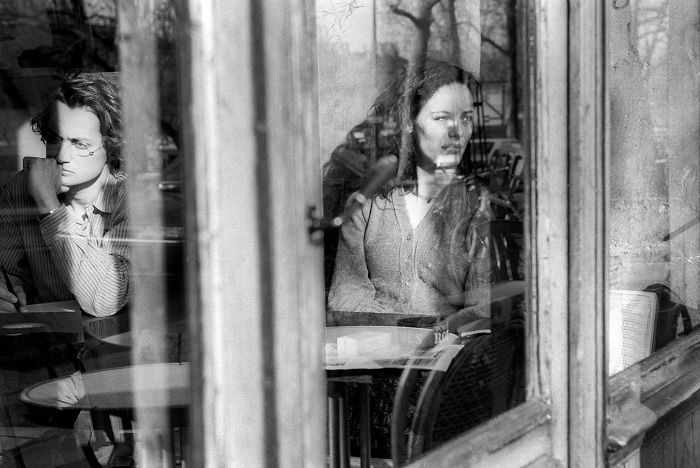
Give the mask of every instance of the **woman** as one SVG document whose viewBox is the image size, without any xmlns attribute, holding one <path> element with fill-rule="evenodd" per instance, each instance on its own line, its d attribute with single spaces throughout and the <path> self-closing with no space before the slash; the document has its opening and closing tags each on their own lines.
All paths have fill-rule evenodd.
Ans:
<svg viewBox="0 0 700 468">
<path fill-rule="evenodd" d="M 405 77 L 380 96 L 374 107 L 374 114 L 385 122 L 396 122 L 401 132 L 407 132 L 407 143 L 403 151 L 396 185 L 384 189 L 367 201 L 361 196 L 355 198 L 362 206 L 350 213 L 342 226 L 335 269 L 328 300 L 330 310 L 379 312 L 447 316 L 477 302 L 486 279 L 474 259 L 473 227 L 489 218 L 485 190 L 474 186 L 464 154 L 473 131 L 474 109 L 473 98 L 468 86 L 474 76 L 457 67 L 443 62 L 428 61 L 411 77 Z M 396 151 L 401 137 L 397 136 L 386 152 Z"/>
</svg>

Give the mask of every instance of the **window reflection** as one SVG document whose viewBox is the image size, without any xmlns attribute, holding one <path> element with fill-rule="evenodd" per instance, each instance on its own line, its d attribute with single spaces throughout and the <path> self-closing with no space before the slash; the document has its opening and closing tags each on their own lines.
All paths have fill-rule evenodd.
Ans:
<svg viewBox="0 0 700 468">
<path fill-rule="evenodd" d="M 181 464 L 186 456 L 187 407 L 189 400 L 189 340 L 184 315 L 183 205 L 181 195 L 181 167 L 173 2 L 161 0 L 139 10 L 118 10 L 118 1 L 63 0 L 47 3 L 43 1 L 11 1 L 0 4 L 2 43 L 0 50 L 0 186 L 0 263 L 7 274 L 0 277 L 0 430 L 0 466 L 148 466 Z M 124 101 L 125 92 L 147 85 L 129 82 L 118 58 L 126 40 L 117 38 L 117 20 L 148 26 L 155 59 L 152 67 L 138 69 L 150 87 L 147 94 L 153 105 Z M 140 297 L 152 297 L 153 310 L 135 309 Z M 127 35 L 138 50 L 139 34 Z M 147 21 L 135 21 L 134 15 L 143 15 Z M 135 190 L 150 197 L 133 197 Z M 146 55 L 146 46 L 134 53 Z M 16 296 L 22 312 L 14 308 Z"/>
<path fill-rule="evenodd" d="M 319 2 L 319 59 L 322 127 L 346 129 L 340 138 L 324 133 L 321 148 L 330 148 L 323 167 L 324 208 L 327 217 L 343 217 L 342 227 L 324 238 L 327 295 L 326 366 L 329 385 L 329 454 L 333 465 L 350 455 L 389 459 L 400 465 L 524 401 L 525 235 L 523 130 L 518 46 L 515 28 L 515 2 L 484 2 L 480 7 L 466 2 L 376 2 L 357 10 L 331 2 Z M 367 64 L 375 76 L 329 75 L 328 70 L 339 70 L 359 62 Z M 374 41 L 362 40 L 353 16 L 363 17 Z M 354 52 L 347 64 L 340 61 L 340 51 Z M 365 103 L 370 90 L 377 96 L 372 104 Z M 348 126 L 348 110 L 354 113 L 355 121 Z"/>
<path fill-rule="evenodd" d="M 651 0 L 640 0 L 612 10 L 609 21 L 610 38 L 608 42 L 610 101 L 610 148 L 608 216 L 610 276 L 609 323 L 610 375 L 618 372 L 665 346 L 698 324 L 698 289 L 700 269 L 698 259 L 698 131 L 697 63 L 687 59 L 698 54 L 684 37 L 693 30 L 692 21 L 694 13 L 681 3 L 670 5 Z"/>
</svg>

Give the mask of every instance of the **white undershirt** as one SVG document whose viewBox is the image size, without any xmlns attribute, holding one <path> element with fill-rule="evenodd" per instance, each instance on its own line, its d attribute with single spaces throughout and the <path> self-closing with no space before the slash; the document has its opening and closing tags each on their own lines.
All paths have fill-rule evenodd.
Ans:
<svg viewBox="0 0 700 468">
<path fill-rule="evenodd" d="M 404 194 L 404 198 L 408 215 L 412 228 L 415 229 L 430 209 L 430 202 L 423 199 L 412 193 L 409 192 Z"/>
</svg>

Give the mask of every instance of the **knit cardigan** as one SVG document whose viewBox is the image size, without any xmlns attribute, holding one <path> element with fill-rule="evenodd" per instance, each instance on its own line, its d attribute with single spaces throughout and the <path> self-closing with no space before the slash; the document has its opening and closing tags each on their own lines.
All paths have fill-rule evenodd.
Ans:
<svg viewBox="0 0 700 468">
<path fill-rule="evenodd" d="M 470 188 L 463 179 L 457 179 L 443 189 L 432 202 L 428 212 L 414 230 L 411 225 L 406 208 L 405 193 L 402 188 L 395 188 L 386 197 L 376 196 L 350 215 L 342 225 L 335 268 L 328 301 L 329 310 L 378 312 L 447 316 L 480 301 L 488 281 L 488 275 L 483 266 L 489 263 L 476 258 L 474 226 L 489 219 L 483 201 L 488 194 Z"/>
</svg>

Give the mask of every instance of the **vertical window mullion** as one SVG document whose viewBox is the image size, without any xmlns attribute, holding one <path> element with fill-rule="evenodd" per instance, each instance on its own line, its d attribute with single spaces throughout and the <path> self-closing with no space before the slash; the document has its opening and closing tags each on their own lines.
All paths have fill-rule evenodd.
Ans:
<svg viewBox="0 0 700 468">
<path fill-rule="evenodd" d="M 569 257 L 570 261 L 569 294 L 569 390 L 569 466 L 575 467 L 604 466 L 604 405 L 606 393 L 605 362 L 605 292 L 604 287 L 605 267 L 604 196 L 603 171 L 604 144 L 603 33 L 603 4 L 593 2 L 569 1 L 569 207 L 571 214 L 569 225 Z"/>
</svg>

